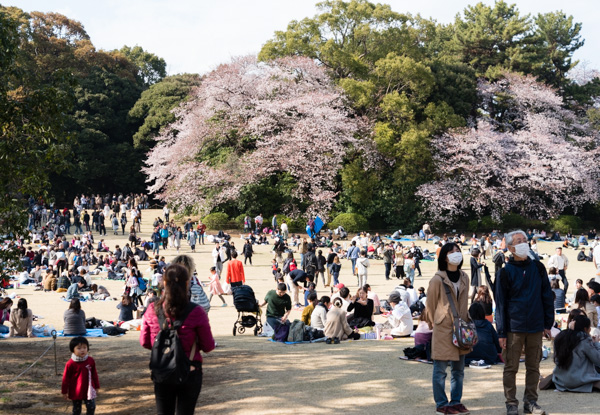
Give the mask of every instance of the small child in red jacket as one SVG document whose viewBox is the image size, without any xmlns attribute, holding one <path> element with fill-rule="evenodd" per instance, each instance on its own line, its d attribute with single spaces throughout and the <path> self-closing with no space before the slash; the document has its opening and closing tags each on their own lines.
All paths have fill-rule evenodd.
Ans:
<svg viewBox="0 0 600 415">
<path fill-rule="evenodd" d="M 63 375 L 62 384 L 62 393 L 65 399 L 71 399 L 73 402 L 73 415 L 80 415 L 82 411 L 82 401 L 84 401 L 86 406 L 86 414 L 93 415 L 96 407 L 95 402 L 96 392 L 100 387 L 94 359 L 88 355 L 89 343 L 85 337 L 75 337 L 70 342 L 69 346 L 72 353 L 71 359 L 66 363 Z"/>
</svg>

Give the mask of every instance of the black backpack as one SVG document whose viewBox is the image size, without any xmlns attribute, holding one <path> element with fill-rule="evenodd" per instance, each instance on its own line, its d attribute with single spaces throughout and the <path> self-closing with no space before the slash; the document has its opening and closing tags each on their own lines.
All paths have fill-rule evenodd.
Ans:
<svg viewBox="0 0 600 415">
<path fill-rule="evenodd" d="M 178 385 L 185 383 L 190 373 L 191 359 L 195 353 L 196 349 L 196 343 L 195 341 L 189 357 L 185 355 L 177 330 L 183 323 L 190 313 L 197 305 L 189 302 L 181 318 L 170 323 L 167 320 L 161 307 L 155 308 L 161 329 L 155 339 L 151 352 L 151 357 L 149 366 L 151 371 L 151 377 L 154 382 L 159 384 Z"/>
</svg>

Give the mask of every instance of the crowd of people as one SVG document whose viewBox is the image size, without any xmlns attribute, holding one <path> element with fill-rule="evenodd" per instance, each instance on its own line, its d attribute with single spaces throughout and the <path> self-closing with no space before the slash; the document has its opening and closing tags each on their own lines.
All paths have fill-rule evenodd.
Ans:
<svg viewBox="0 0 600 415">
<path fill-rule="evenodd" d="M 302 310 L 302 323 L 319 333 L 326 344 L 365 337 L 365 333 L 374 332 L 378 339 L 413 336 L 415 348 L 433 363 L 432 390 L 438 414 L 470 413 L 461 400 L 465 366 L 481 368 L 504 362 L 503 382 L 508 415 L 518 414 L 516 378 L 520 360 L 524 354 L 526 375 L 523 407 L 526 413 L 545 414 L 537 402 L 544 338 L 555 338 L 555 372 L 542 385 L 566 391 L 590 392 L 600 388 L 598 318 L 600 307 L 600 244 L 594 230 L 577 238 L 568 234 L 564 241 L 556 231 L 549 236 L 543 231 L 531 230 L 501 234 L 498 230 L 468 239 L 464 234 L 433 236 L 428 225 L 424 240 L 434 242 L 433 250 L 423 249 L 413 241 L 400 240 L 399 233 L 388 238 L 363 232 L 343 243 L 332 231 L 311 232 L 313 237 L 291 234 L 285 223 L 278 224 L 276 215 L 266 227 L 261 214 L 254 221 L 254 230 L 248 215 L 239 251 L 229 234 L 208 235 L 203 222 L 177 224 L 165 206 L 162 216 L 154 219 L 148 240 L 143 239 L 140 226 L 147 199 L 140 195 L 82 197 L 75 198 L 73 210 L 48 208 L 40 201 L 30 200 L 29 234 L 19 241 L 24 271 L 15 274 L 15 284 L 35 284 L 39 290 L 62 292 L 69 305 L 64 315 L 64 335 L 85 336 L 87 328 L 82 302 L 115 299 L 104 286 L 93 283 L 91 277 L 100 273 L 123 282 L 123 290 L 115 304 L 120 317 L 110 322 L 116 325 L 142 317 L 141 345 L 151 349 L 160 327 L 155 307 L 161 307 L 168 316 L 193 320 L 190 334 L 183 334 L 183 350 L 191 356 L 195 373 L 183 389 L 155 384 L 156 405 L 168 413 L 181 405 L 183 413 L 192 413 L 202 382 L 200 351 L 208 352 L 215 347 L 207 317 L 214 295 L 227 307 L 224 295 L 247 283 L 244 266 L 251 266 L 257 245 L 272 245 L 271 269 L 275 284 L 258 306 L 266 308 L 266 322 L 274 332 L 290 324 L 289 317 L 292 309 Z M 34 315 L 23 297 L 14 309 L 11 297 L 0 300 L 0 333 L 10 336 L 33 336 Z M 197 245 L 211 244 L 213 263 L 206 273 L 209 283 L 207 296 L 190 255 L 179 255 L 168 263 L 160 249 L 179 254 L 184 240 L 193 254 Z M 569 260 L 562 250 L 588 248 L 590 253 L 579 252 L 578 260 L 593 263 L 597 275 L 588 282 L 578 279 L 573 296 L 567 297 Z M 369 284 L 373 261 L 382 261 L 385 280 L 398 279 L 398 285 L 381 300 Z M 470 348 L 457 347 L 454 321 L 472 322 L 479 341 Z M 70 367 L 63 380 L 63 391 L 80 412 L 83 401 L 90 412 L 95 402 L 71 391 L 72 378 L 84 376 Z M 415 288 L 415 278 L 421 276 L 421 261 L 437 261 L 437 271 L 427 287 Z M 107 219 L 115 232 L 128 235 L 125 245 L 106 246 L 103 238 Z M 90 345 L 78 339 L 72 348 L 74 363 L 85 361 Z M 538 250 L 537 240 L 561 241 L 552 255 L 542 255 Z M 357 285 L 355 293 L 339 279 L 345 262 Z M 446 367 L 451 366 L 451 399 L 445 394 Z M 559 327 L 556 315 L 569 312 L 567 326 Z M 138 262 L 149 260 L 149 272 L 144 276 Z M 98 379 L 88 378 L 83 384 L 99 389 Z M 470 275 L 461 270 L 467 253 Z M 197 305 L 192 313 L 184 313 L 186 304 Z M 319 279 L 326 295 L 317 295 Z M 573 366 L 582 373 L 570 376 Z M 486 264 L 488 259 L 494 266 L 493 272 Z"/>
</svg>

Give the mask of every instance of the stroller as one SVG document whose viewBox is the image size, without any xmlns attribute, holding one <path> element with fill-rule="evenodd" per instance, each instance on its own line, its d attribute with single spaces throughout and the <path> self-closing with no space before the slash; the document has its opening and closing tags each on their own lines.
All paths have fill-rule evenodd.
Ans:
<svg viewBox="0 0 600 415">
<path fill-rule="evenodd" d="M 238 317 L 233 327 L 233 336 L 236 336 L 236 333 L 243 334 L 246 328 L 250 328 L 254 327 L 254 335 L 256 336 L 262 332 L 262 325 L 260 315 L 260 310 L 252 288 L 246 285 L 236 287 L 232 287 L 232 291 L 235 309 L 238 311 Z"/>
</svg>

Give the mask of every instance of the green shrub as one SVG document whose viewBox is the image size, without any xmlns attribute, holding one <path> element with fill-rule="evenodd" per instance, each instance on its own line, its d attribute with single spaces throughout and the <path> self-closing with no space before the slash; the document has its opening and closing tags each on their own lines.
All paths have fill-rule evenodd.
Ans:
<svg viewBox="0 0 600 415">
<path fill-rule="evenodd" d="M 527 222 L 526 218 L 519 214 L 513 213 L 507 213 L 502 218 L 502 225 L 504 230 L 520 229 L 527 228 Z"/>
<path fill-rule="evenodd" d="M 203 223 L 207 226 L 207 229 L 212 230 L 219 230 L 228 228 L 231 224 L 229 218 L 227 214 L 222 212 L 215 212 L 208 215 L 203 219 Z"/>
<path fill-rule="evenodd" d="M 467 229 L 471 232 L 475 232 L 478 230 L 479 226 L 479 221 L 476 219 L 471 219 L 473 220 L 469 220 L 467 224 Z"/>
<path fill-rule="evenodd" d="M 301 232 L 305 230 L 306 222 L 302 219 L 294 219 L 288 216 L 281 214 L 277 214 L 277 221 L 279 229 L 284 221 L 288 226 L 289 232 Z M 271 217 L 269 220 L 273 219 Z"/>
<path fill-rule="evenodd" d="M 240 214 L 242 215 L 238 215 L 234 220 L 234 221 L 236 228 L 244 229 L 244 221 L 246 214 Z"/>
<path fill-rule="evenodd" d="M 565 234 L 569 232 L 575 232 L 581 230 L 582 224 L 581 219 L 575 216 L 571 215 L 562 215 L 557 218 L 555 218 L 548 220 L 548 224 L 551 230 L 557 231 Z"/>
<path fill-rule="evenodd" d="M 328 225 L 332 229 L 338 228 L 336 227 L 341 226 L 348 232 L 355 232 L 367 229 L 368 225 L 368 221 L 361 215 L 356 213 L 342 213 L 335 217 L 335 219 Z"/>
</svg>

